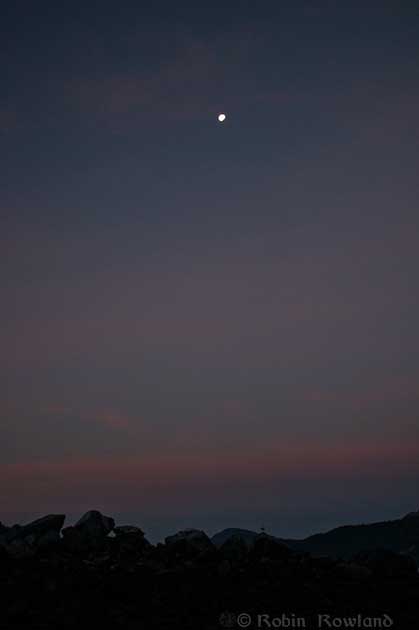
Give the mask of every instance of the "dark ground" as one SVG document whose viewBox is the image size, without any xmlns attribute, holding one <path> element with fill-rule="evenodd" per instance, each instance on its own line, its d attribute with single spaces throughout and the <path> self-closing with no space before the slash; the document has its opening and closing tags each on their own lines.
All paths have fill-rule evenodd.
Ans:
<svg viewBox="0 0 419 630">
<path fill-rule="evenodd" d="M 46 517 L 20 529 L 4 528 L 0 557 L 1 627 L 8 630 L 40 628 L 70 629 L 87 626 L 132 629 L 181 629 L 207 630 L 226 627 L 239 628 L 243 612 L 251 615 L 252 623 L 246 627 L 287 627 L 272 624 L 272 618 L 286 615 L 291 620 L 303 616 L 307 628 L 318 628 L 318 614 L 328 614 L 332 617 L 353 617 L 359 614 L 366 624 L 369 617 L 392 618 L 394 629 L 415 630 L 419 627 L 419 575 L 413 559 L 388 550 L 373 550 L 359 554 L 351 559 L 315 558 L 304 552 L 297 552 L 263 533 L 250 544 L 234 536 L 217 549 L 203 531 L 189 530 L 167 538 L 164 544 L 150 545 L 137 527 L 113 527 L 113 520 L 91 511 L 75 527 L 66 528 L 58 535 L 64 518 L 57 516 Z M 269 615 L 270 621 L 257 622 L 257 615 Z M 114 530 L 113 538 L 108 535 L 110 527 Z M 56 539 L 51 533 L 55 526 Z"/>
</svg>

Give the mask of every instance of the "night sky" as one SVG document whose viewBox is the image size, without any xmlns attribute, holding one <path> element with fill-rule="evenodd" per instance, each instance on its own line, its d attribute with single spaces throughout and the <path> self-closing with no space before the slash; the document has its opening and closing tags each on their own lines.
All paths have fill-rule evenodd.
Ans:
<svg viewBox="0 0 419 630">
<path fill-rule="evenodd" d="M 226 526 L 264 528 L 278 535 L 299 536 L 340 524 L 396 518 L 419 507 L 419 206 L 419 10 L 413 2 L 267 2 L 102 2 L 4 2 L 0 18 L 0 290 L 0 520 L 9 525 L 53 512 L 67 513 L 68 523 L 88 509 L 98 509 L 124 523 L 139 524 L 152 541 L 183 527 L 200 527 L 211 533 Z M 216 120 L 219 111 L 228 114 L 223 125 Z"/>
</svg>

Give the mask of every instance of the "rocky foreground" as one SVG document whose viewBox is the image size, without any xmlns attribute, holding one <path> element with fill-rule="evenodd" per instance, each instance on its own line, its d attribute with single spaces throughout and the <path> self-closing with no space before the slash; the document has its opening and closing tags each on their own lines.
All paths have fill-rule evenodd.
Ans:
<svg viewBox="0 0 419 630">
<path fill-rule="evenodd" d="M 203 531 L 187 530 L 168 537 L 163 544 L 151 545 L 138 527 L 115 525 L 114 520 L 94 510 L 84 515 L 75 526 L 63 528 L 65 516 L 50 515 L 23 526 L 6 527 L 0 524 L 0 581 L 1 605 L 0 628 L 10 629 L 73 628 L 86 625 L 130 629 L 165 629 L 178 628 L 200 630 L 233 627 L 390 627 L 402 630 L 414 630 L 419 627 L 419 577 L 415 561 L 410 557 L 386 550 L 372 549 L 345 560 L 312 557 L 308 553 L 296 551 L 274 538 L 262 533 L 249 543 L 238 536 L 232 536 L 217 548 Z"/>
</svg>

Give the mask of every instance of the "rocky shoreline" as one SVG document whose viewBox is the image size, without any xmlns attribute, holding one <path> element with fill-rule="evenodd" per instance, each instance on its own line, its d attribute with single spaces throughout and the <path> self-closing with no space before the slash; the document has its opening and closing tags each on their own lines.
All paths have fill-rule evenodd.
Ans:
<svg viewBox="0 0 419 630">
<path fill-rule="evenodd" d="M 175 628 L 207 630 L 224 627 L 239 627 L 240 614 L 250 615 L 250 627 L 258 627 L 256 620 L 283 619 L 299 615 L 306 620 L 306 627 L 317 627 L 318 615 L 341 616 L 360 615 L 365 619 L 386 615 L 392 620 L 394 629 L 413 630 L 419 622 L 419 578 L 416 564 L 412 558 L 384 549 L 371 549 L 348 559 L 314 557 L 307 553 L 296 551 L 277 539 L 262 533 L 249 544 L 237 536 L 232 536 L 217 548 L 203 531 L 193 529 L 178 532 L 156 545 L 149 543 L 141 529 L 133 526 L 116 526 L 113 518 L 91 510 L 73 526 L 63 528 L 65 515 L 50 515 L 23 526 L 0 527 L 0 585 L 3 602 L 0 626 L 11 630 L 19 628 L 74 628 L 81 624 L 100 624 L 115 628 Z"/>
</svg>

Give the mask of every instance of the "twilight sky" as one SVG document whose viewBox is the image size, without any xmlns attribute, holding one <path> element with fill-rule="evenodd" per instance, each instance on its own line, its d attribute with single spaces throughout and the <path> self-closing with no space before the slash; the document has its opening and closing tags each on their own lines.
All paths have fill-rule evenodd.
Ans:
<svg viewBox="0 0 419 630">
<path fill-rule="evenodd" d="M 303 535 L 342 523 L 394 518 L 419 507 L 419 216 L 419 10 L 412 2 L 359 2 L 198 2 L 5 2 L 0 19 L 0 288 L 0 521 L 10 524 L 54 512 L 65 512 L 70 522 L 88 509 L 99 509 L 123 522 L 139 523 L 153 541 L 179 527 L 196 526 L 211 532 L 226 526 L 264 527 L 279 535 Z M 223 125 L 216 121 L 220 110 L 229 116 Z"/>
</svg>

